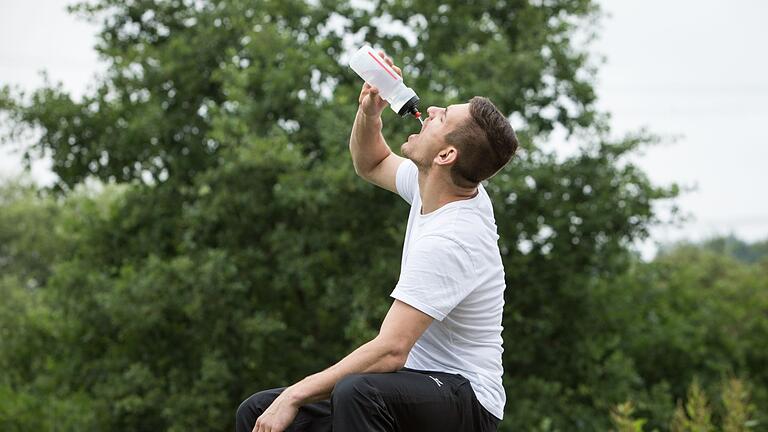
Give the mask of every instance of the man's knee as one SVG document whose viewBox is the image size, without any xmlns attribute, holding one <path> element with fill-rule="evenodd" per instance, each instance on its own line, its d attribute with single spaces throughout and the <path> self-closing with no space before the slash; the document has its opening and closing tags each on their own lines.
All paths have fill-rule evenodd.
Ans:
<svg viewBox="0 0 768 432">
<path fill-rule="evenodd" d="M 265 390 L 252 395 L 243 401 L 241 403 L 238 407 L 236 413 L 236 418 L 249 418 L 260 415 L 276 398 L 279 393 L 273 389 L 271 390 Z"/>
<path fill-rule="evenodd" d="M 244 419 L 253 416 L 254 410 L 252 405 L 254 401 L 253 398 L 257 395 L 252 395 L 241 402 L 236 411 L 236 419 Z"/>
<path fill-rule="evenodd" d="M 350 374 L 338 381 L 332 390 L 331 397 L 332 402 L 346 402 L 361 397 L 366 397 L 376 390 L 366 375 L 362 374 Z"/>
<path fill-rule="evenodd" d="M 240 418 L 247 414 L 249 412 L 250 408 L 250 402 L 253 397 L 253 395 L 248 398 L 242 401 L 238 407 L 236 411 L 236 418 Z"/>
</svg>

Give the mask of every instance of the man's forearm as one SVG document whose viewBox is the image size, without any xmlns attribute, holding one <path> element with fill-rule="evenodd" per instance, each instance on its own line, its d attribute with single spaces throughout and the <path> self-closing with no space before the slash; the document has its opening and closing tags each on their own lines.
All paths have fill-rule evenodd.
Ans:
<svg viewBox="0 0 768 432">
<path fill-rule="evenodd" d="M 374 168 L 390 154 L 391 150 L 388 146 L 381 132 L 382 126 L 381 116 L 368 116 L 358 109 L 352 130 L 349 145 L 354 167 L 357 173 L 362 175 Z"/>
<path fill-rule="evenodd" d="M 347 375 L 358 373 L 393 372 L 400 369 L 406 363 L 403 355 L 397 352 L 391 347 L 381 343 L 377 338 L 361 346 L 334 365 L 323 371 L 309 376 L 289 387 L 285 391 L 287 397 L 299 405 L 329 399 L 335 384 Z"/>
</svg>

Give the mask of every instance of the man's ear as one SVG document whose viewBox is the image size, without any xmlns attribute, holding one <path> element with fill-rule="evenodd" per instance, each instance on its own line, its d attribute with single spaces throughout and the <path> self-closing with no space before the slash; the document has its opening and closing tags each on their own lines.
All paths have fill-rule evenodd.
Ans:
<svg viewBox="0 0 768 432">
<path fill-rule="evenodd" d="M 458 156 L 458 150 L 452 146 L 448 146 L 440 151 L 435 158 L 435 162 L 439 165 L 452 165 L 456 160 Z"/>
</svg>

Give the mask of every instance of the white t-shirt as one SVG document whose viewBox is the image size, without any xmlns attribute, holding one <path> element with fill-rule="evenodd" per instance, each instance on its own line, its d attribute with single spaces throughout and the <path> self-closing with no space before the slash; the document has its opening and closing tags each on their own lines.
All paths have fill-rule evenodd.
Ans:
<svg viewBox="0 0 768 432">
<path fill-rule="evenodd" d="M 418 169 L 412 161 L 404 160 L 396 171 L 396 190 L 411 206 L 404 243 L 400 277 L 392 296 L 429 315 L 435 319 L 417 341 L 409 354 L 405 368 L 442 371 L 461 374 L 469 380 L 477 398 L 484 408 L 500 420 L 503 416 L 506 397 L 502 382 L 502 315 L 504 303 L 505 276 L 498 245 L 498 236 L 491 201 L 482 185 L 478 186 L 479 192 L 473 198 L 451 202 L 425 215 L 421 214 L 422 203 L 418 183 Z"/>
</svg>

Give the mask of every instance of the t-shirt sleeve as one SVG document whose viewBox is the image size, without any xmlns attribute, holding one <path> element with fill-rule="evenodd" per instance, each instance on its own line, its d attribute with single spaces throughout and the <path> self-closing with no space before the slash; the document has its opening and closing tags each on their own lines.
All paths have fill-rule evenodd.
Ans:
<svg viewBox="0 0 768 432">
<path fill-rule="evenodd" d="M 408 204 L 412 205 L 414 196 L 418 186 L 418 169 L 414 163 L 410 160 L 406 158 L 398 167 L 396 173 L 396 188 L 398 193 Z"/>
<path fill-rule="evenodd" d="M 459 243 L 449 238 L 436 235 L 428 235 L 418 239 L 408 252 L 405 265 L 401 272 L 400 278 L 391 296 L 406 303 L 441 322 L 475 287 L 474 266 L 468 253 Z"/>
</svg>

